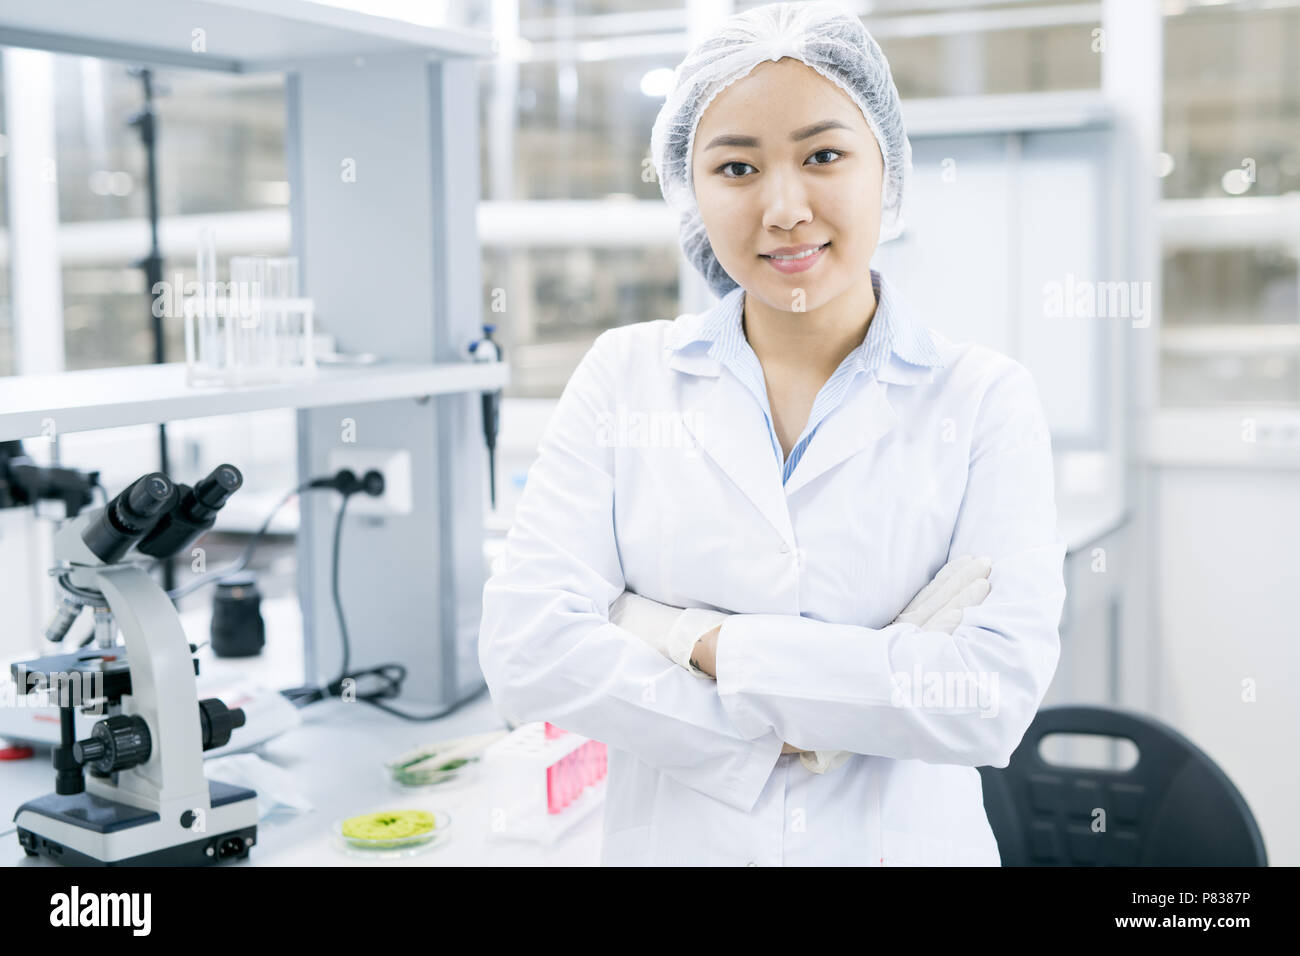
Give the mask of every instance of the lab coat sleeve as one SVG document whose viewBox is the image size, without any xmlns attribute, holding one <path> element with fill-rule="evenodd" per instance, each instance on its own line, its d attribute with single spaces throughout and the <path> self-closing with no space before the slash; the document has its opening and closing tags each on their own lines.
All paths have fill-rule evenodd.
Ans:
<svg viewBox="0 0 1300 956">
<path fill-rule="evenodd" d="M 746 812 L 752 809 L 780 755 L 782 741 L 768 728 L 744 734 L 732 724 L 710 681 L 702 681 L 663 656 L 641 638 L 608 620 L 610 608 L 625 586 L 614 528 L 614 449 L 603 440 L 619 377 L 609 331 L 599 337 L 567 384 L 541 440 L 517 507 L 500 567 L 485 584 L 479 646 L 480 664 L 493 699 L 504 714 L 517 722 L 545 720 L 631 754 L 680 783 Z"/>
<path fill-rule="evenodd" d="M 814 620 L 795 615 L 732 615 L 723 626 L 716 645 L 717 692 L 736 726 L 750 735 L 773 729 L 779 738 L 805 750 L 841 750 L 942 764 L 1005 767 L 1037 711 L 1059 662 L 1059 624 L 1065 596 L 1063 570 L 1065 542 L 1057 529 L 1052 456 L 1047 422 L 1033 378 L 1016 362 L 981 390 L 982 400 L 974 419 L 967 483 L 947 555 L 980 554 L 991 558 L 990 593 L 980 605 L 967 608 L 952 635 L 897 622 L 878 629 Z"/>
</svg>

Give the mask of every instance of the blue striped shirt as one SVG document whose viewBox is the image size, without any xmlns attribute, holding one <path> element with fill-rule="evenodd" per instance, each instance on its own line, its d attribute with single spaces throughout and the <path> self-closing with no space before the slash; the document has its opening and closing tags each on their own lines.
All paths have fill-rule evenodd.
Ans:
<svg viewBox="0 0 1300 956">
<path fill-rule="evenodd" d="M 877 306 L 865 338 L 843 361 L 818 392 L 803 432 L 785 459 L 775 430 L 761 364 L 743 332 L 744 289 L 738 287 L 730 292 L 713 307 L 695 335 L 683 341 L 675 341 L 669 348 L 678 349 L 695 342 L 709 342 L 708 355 L 728 368 L 752 393 L 763 411 L 776 458 L 783 469 L 783 484 L 789 480 L 821 422 L 842 403 L 856 377 L 879 369 L 893 352 L 914 365 L 942 366 L 929 334 L 909 321 L 901 298 L 890 282 L 874 269 L 871 273 Z"/>
</svg>

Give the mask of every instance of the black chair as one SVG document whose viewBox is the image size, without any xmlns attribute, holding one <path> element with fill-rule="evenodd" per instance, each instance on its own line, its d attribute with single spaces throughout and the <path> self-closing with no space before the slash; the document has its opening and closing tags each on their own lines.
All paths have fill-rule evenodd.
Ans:
<svg viewBox="0 0 1300 956">
<path fill-rule="evenodd" d="M 1267 866 L 1263 839 L 1249 807 L 1233 783 L 1205 753 L 1171 727 L 1144 715 L 1110 708 L 1067 706 L 1041 710 L 1005 768 L 980 767 L 984 804 L 1004 866 L 1049 865 L 1082 866 Z M 1135 766 L 1123 771 L 1057 765 L 1043 761 L 1038 748 L 1042 738 L 1053 733 L 1086 734 L 1129 739 L 1139 750 Z M 1095 808 L 1104 808 L 1105 832 L 1093 832 Z"/>
</svg>

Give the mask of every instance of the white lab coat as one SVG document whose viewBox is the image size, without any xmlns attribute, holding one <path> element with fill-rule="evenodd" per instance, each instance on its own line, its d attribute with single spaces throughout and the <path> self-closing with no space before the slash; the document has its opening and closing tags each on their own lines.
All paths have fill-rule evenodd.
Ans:
<svg viewBox="0 0 1300 956">
<path fill-rule="evenodd" d="M 669 339 L 708 312 L 616 328 L 600 334 L 564 389 L 527 477 L 501 566 L 485 585 L 479 660 L 496 704 L 511 720 L 544 720 L 609 745 L 602 864 L 820 865 L 1000 864 L 998 850 L 986 817 L 977 765 L 1006 766 L 1047 690 L 1058 661 L 1065 543 L 1057 529 L 1050 441 L 1037 387 L 1023 365 L 986 347 L 955 343 L 927 329 L 946 368 L 923 368 L 895 356 L 875 374 L 858 375 L 843 404 L 826 417 L 784 486 L 761 410 L 744 385 L 702 350 L 664 351 Z M 662 603 L 728 611 L 718 642 L 717 681 L 701 680 L 608 620 L 609 607 L 625 588 Z M 990 556 L 990 592 L 951 635 L 890 622 L 953 555 Z M 834 772 L 814 775 L 780 749 L 784 740 L 804 750 L 852 750 L 853 756 Z M 930 694 L 967 675 L 983 683 L 984 697 Z"/>
</svg>

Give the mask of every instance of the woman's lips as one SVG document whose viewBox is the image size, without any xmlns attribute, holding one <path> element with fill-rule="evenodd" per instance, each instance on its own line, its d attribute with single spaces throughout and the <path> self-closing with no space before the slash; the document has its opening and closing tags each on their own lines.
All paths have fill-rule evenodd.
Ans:
<svg viewBox="0 0 1300 956">
<path fill-rule="evenodd" d="M 791 274 L 806 271 L 818 262 L 831 242 L 827 242 L 816 253 L 797 259 L 776 259 L 765 255 L 761 257 L 777 270 L 785 274 Z"/>
</svg>

